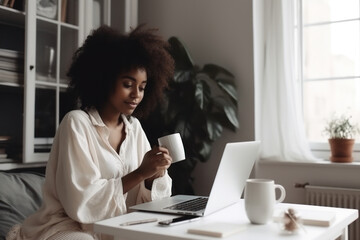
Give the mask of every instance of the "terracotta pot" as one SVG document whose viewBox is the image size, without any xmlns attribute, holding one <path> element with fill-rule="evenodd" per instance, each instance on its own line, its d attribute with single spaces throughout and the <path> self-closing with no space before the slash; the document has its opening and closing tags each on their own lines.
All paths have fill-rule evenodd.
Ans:
<svg viewBox="0 0 360 240">
<path fill-rule="evenodd" d="M 354 139 L 344 139 L 336 138 L 334 139 L 330 139 L 328 140 L 330 145 L 331 153 L 330 161 L 334 162 L 352 162 L 353 160 L 352 154 L 353 148 L 355 141 Z"/>
</svg>

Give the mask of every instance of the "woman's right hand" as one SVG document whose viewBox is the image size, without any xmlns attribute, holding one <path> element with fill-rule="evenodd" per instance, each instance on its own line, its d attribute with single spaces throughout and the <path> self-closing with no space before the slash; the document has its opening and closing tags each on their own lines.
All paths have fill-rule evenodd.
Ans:
<svg viewBox="0 0 360 240">
<path fill-rule="evenodd" d="M 123 193 L 127 192 L 135 186 L 141 181 L 145 181 L 145 187 L 150 190 L 152 185 L 153 180 L 158 177 L 165 175 L 165 170 L 169 168 L 171 164 L 172 160 L 167 149 L 162 147 L 155 147 L 146 153 L 141 164 L 137 169 L 126 176 L 122 177 L 123 189 Z"/>
<path fill-rule="evenodd" d="M 165 172 L 165 170 L 169 168 L 172 162 L 172 159 L 167 149 L 163 147 L 160 147 L 156 146 L 145 154 L 142 162 L 138 169 L 137 168 L 138 173 L 142 175 L 144 179 L 148 179 L 153 177 L 155 175 L 162 176 Z"/>
</svg>

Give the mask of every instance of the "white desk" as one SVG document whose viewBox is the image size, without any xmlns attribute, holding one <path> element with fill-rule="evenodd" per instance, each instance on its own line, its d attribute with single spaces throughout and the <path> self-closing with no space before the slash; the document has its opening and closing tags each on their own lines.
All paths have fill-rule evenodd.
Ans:
<svg viewBox="0 0 360 240">
<path fill-rule="evenodd" d="M 240 199 L 240 202 L 215 213 L 209 216 L 203 217 L 201 220 L 170 227 L 165 227 L 159 226 L 156 222 L 129 226 L 118 226 L 122 223 L 129 221 L 152 218 L 156 217 L 160 220 L 171 219 L 174 215 L 139 212 L 135 212 L 127 214 L 95 223 L 94 227 L 94 231 L 98 233 L 103 233 L 115 236 L 116 240 L 137 240 L 141 239 L 154 240 L 167 240 L 171 239 L 178 240 L 186 240 L 190 239 L 209 240 L 220 239 L 218 238 L 186 233 L 189 228 L 206 224 L 213 222 L 226 222 L 239 224 L 239 226 L 245 226 L 245 230 L 224 238 L 228 240 L 237 240 L 241 239 L 252 240 L 257 240 L 261 239 L 274 240 L 284 239 L 289 240 L 330 240 L 335 239 L 340 236 L 342 240 L 348 239 L 347 234 L 347 229 L 348 225 L 358 218 L 358 210 L 350 209 L 334 208 L 282 203 L 277 205 L 276 209 L 284 209 L 293 208 L 299 212 L 302 210 L 330 211 L 336 214 L 335 220 L 330 227 L 321 227 L 304 225 L 306 232 L 301 230 L 296 234 L 292 235 L 285 235 L 280 228 L 280 224 L 273 222 L 263 225 L 254 225 L 250 223 L 246 216 L 244 205 L 244 201 Z"/>
</svg>

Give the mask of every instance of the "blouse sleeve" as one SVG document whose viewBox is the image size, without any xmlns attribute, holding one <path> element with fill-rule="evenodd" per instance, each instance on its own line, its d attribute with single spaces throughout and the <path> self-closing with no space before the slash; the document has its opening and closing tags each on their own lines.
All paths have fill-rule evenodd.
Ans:
<svg viewBox="0 0 360 240">
<path fill-rule="evenodd" d="M 91 150 L 89 144 L 88 132 L 86 130 L 89 126 L 83 122 L 68 115 L 64 123 L 60 126 L 58 160 L 56 171 L 56 177 L 55 182 L 56 192 L 61 203 L 67 215 L 78 222 L 85 223 L 92 223 L 96 221 L 116 216 L 126 212 L 126 207 L 121 178 L 106 179 L 102 178 L 99 170 L 91 155 Z"/>
</svg>

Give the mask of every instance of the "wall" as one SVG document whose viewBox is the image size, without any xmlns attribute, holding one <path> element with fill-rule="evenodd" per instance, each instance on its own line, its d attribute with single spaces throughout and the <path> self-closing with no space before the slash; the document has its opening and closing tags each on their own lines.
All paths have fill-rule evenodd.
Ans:
<svg viewBox="0 0 360 240">
<path fill-rule="evenodd" d="M 227 0 L 223 1 L 215 0 L 150 0 L 139 0 L 138 5 L 139 9 L 138 16 L 138 24 L 146 23 L 151 27 L 155 27 L 159 28 L 160 32 L 166 39 L 172 36 L 177 36 L 183 41 L 189 50 L 195 62 L 201 66 L 207 63 L 213 63 L 224 67 L 234 74 L 237 80 L 239 107 L 238 105 L 240 128 L 236 133 L 229 131 L 225 131 L 222 137 L 213 146 L 213 152 L 211 157 L 207 163 L 199 163 L 193 174 L 195 181 L 194 183 L 195 193 L 199 195 L 208 195 L 226 142 L 239 141 L 247 141 L 255 139 L 254 126 L 254 78 L 253 55 L 252 10 L 252 0 Z"/>
<path fill-rule="evenodd" d="M 308 183 L 315 186 L 327 186 L 345 188 L 353 188 L 360 189 L 360 162 L 350 164 L 346 163 L 331 163 L 325 160 L 317 163 L 273 162 L 260 161 L 257 165 L 255 174 L 257 178 L 261 178 L 274 179 L 276 183 L 283 185 L 285 187 L 287 194 L 284 202 L 295 203 L 305 203 L 305 190 L 293 187 L 295 183 Z"/>
</svg>

